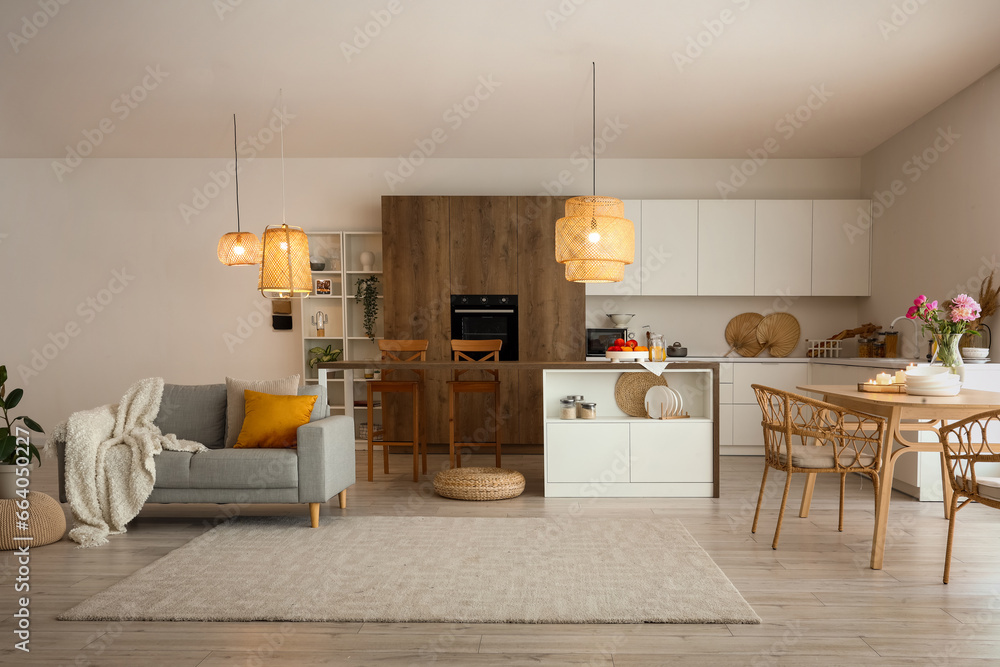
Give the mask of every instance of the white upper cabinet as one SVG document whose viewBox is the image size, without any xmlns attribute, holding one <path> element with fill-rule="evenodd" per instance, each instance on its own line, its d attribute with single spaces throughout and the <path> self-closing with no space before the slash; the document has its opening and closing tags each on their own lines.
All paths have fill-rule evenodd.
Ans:
<svg viewBox="0 0 1000 667">
<path fill-rule="evenodd" d="M 871 236 L 870 213 L 871 209 L 870 200 L 814 200 L 813 204 L 812 273 L 812 294 L 818 296 L 870 296 L 870 258 Z"/>
<path fill-rule="evenodd" d="M 635 234 L 635 254 L 633 264 L 625 266 L 625 273 L 623 282 L 607 283 L 587 283 L 585 291 L 586 295 L 639 295 L 641 291 L 641 277 L 642 257 L 641 253 L 642 243 L 642 200 L 623 200 L 625 211 L 625 217 L 633 222 Z"/>
<path fill-rule="evenodd" d="M 754 295 L 755 261 L 754 254 L 755 232 L 755 200 L 699 200 L 697 267 L 698 295 Z"/>
<path fill-rule="evenodd" d="M 755 270 L 754 293 L 759 296 L 809 296 L 812 292 L 812 223 L 813 213 L 811 200 L 756 200 L 755 246 Z"/>
<path fill-rule="evenodd" d="M 698 216 L 699 205 L 697 200 L 642 200 L 642 244 L 641 248 L 642 268 L 641 295 L 698 295 L 698 258 L 697 254 L 699 221 Z"/>
</svg>

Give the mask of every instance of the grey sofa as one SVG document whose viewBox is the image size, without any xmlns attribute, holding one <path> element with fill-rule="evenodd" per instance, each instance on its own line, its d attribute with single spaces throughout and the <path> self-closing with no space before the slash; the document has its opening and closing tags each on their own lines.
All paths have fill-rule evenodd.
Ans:
<svg viewBox="0 0 1000 667">
<path fill-rule="evenodd" d="M 347 488 L 355 483 L 354 423 L 351 416 L 329 416 L 325 388 L 314 385 L 300 388 L 299 393 L 318 395 L 310 422 L 297 429 L 297 447 L 293 449 L 237 449 L 225 447 L 226 417 L 226 384 L 212 385 L 165 385 L 160 412 L 155 421 L 163 433 L 175 433 L 178 438 L 199 441 L 211 449 L 196 454 L 165 450 L 155 457 L 156 481 L 147 503 L 309 503 L 312 527 L 318 527 L 320 505 L 339 494 L 340 507 L 345 509 Z M 56 442 L 60 501 L 66 502 L 64 478 L 65 443 Z"/>
</svg>

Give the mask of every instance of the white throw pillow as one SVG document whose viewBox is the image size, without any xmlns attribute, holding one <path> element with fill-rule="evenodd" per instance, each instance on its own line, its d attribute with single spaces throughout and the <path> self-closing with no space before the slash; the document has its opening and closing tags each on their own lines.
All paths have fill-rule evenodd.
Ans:
<svg viewBox="0 0 1000 667">
<path fill-rule="evenodd" d="M 225 448 L 232 448 L 237 441 L 242 428 L 245 416 L 245 389 L 273 395 L 297 395 L 300 375 L 296 374 L 284 378 L 272 380 L 242 380 L 226 377 L 227 406 L 226 411 L 227 420 L 226 427 Z"/>
</svg>

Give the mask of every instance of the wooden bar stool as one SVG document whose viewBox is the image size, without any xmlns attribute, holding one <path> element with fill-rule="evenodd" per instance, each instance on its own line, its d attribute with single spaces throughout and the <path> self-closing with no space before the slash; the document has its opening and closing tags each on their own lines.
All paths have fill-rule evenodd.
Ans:
<svg viewBox="0 0 1000 667">
<path fill-rule="evenodd" d="M 499 415 L 499 367 L 486 369 L 455 370 L 453 380 L 448 381 L 449 393 L 449 459 L 451 468 L 461 467 L 461 454 L 460 447 L 464 445 L 488 445 L 491 443 L 475 442 L 456 442 L 456 420 L 457 406 L 460 393 L 492 393 L 494 409 L 494 443 L 497 468 L 501 467 L 501 445 Z M 454 361 L 476 361 L 483 362 L 490 361 L 499 362 L 499 353 L 503 340 L 451 340 Z M 477 380 L 460 380 L 464 374 L 480 372 L 493 378 Z"/>
<path fill-rule="evenodd" d="M 381 380 L 371 380 L 367 382 L 367 414 L 369 427 L 367 436 L 368 456 L 368 481 L 373 481 L 374 444 L 382 445 L 384 468 L 384 473 L 389 474 L 389 446 L 410 446 L 413 451 L 413 478 L 416 483 L 419 477 L 418 453 L 420 452 L 421 432 L 421 389 L 425 376 L 424 370 L 395 370 L 383 367 Z M 373 397 L 375 393 L 409 393 L 412 397 L 412 441 L 374 441 L 376 435 L 385 435 L 384 422 L 383 429 L 376 434 L 374 426 Z M 382 362 L 392 362 L 425 361 L 428 344 L 428 340 L 378 340 Z M 392 379 L 398 374 L 408 372 L 415 374 L 420 379 L 414 380 L 406 380 Z M 427 444 L 424 440 L 422 454 L 423 473 L 427 473 Z M 383 412 L 383 423 L 386 416 Z"/>
</svg>

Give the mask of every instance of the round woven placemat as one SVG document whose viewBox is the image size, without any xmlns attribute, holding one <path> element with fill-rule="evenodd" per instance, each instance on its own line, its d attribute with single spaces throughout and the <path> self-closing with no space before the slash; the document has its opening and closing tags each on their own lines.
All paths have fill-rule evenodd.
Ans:
<svg viewBox="0 0 1000 667">
<path fill-rule="evenodd" d="M 28 509 L 27 529 L 17 528 L 19 520 L 16 515 L 22 511 L 17 506 L 18 500 L 0 499 L 0 550 L 11 550 L 25 546 L 36 547 L 52 543 L 61 539 L 66 530 L 66 520 L 61 506 L 55 499 L 41 492 L 31 492 L 27 493 Z M 15 539 L 31 537 L 31 540 Z"/>
<path fill-rule="evenodd" d="M 757 327 L 764 317 L 757 313 L 747 312 L 733 317 L 727 325 L 725 331 L 725 338 L 731 347 L 731 351 L 735 351 L 740 355 L 746 357 L 756 357 L 763 348 L 757 337 Z"/>
<path fill-rule="evenodd" d="M 787 313 L 773 313 L 768 315 L 758 324 L 756 332 L 757 339 L 761 346 L 769 351 L 770 355 L 774 357 L 784 357 L 791 353 L 798 343 L 800 335 L 800 325 L 795 317 Z"/>
<path fill-rule="evenodd" d="M 435 477 L 433 483 L 435 491 L 441 496 L 461 500 L 496 500 L 514 498 L 524 492 L 525 480 L 521 472 L 493 467 L 471 467 L 469 468 L 456 468 L 440 472 Z"/>
<path fill-rule="evenodd" d="M 662 376 L 647 372 L 622 373 L 615 385 L 615 399 L 619 408 L 628 415 L 635 417 L 648 417 L 645 406 L 645 395 L 652 386 L 667 386 L 667 382 Z"/>
</svg>

